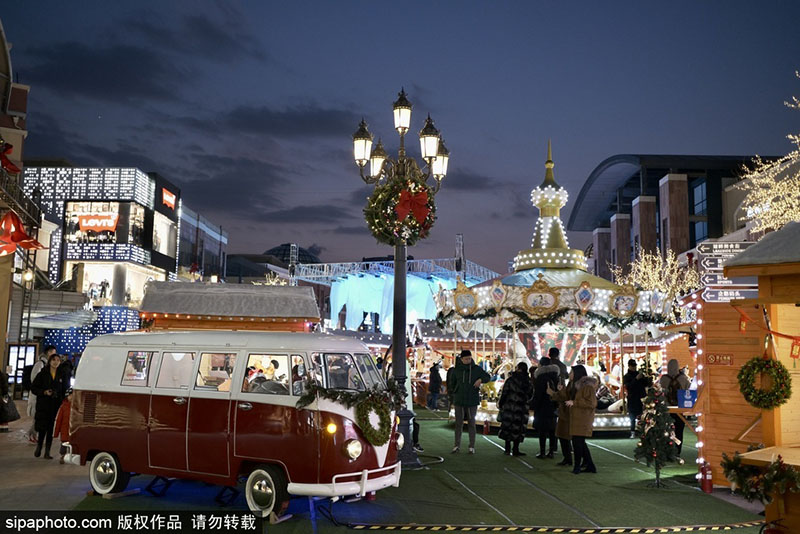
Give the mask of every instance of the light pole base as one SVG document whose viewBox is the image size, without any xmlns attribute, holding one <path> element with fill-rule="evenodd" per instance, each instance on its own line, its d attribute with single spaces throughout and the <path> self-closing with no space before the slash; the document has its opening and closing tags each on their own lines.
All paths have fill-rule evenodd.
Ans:
<svg viewBox="0 0 800 534">
<path fill-rule="evenodd" d="M 412 469 L 422 468 L 422 464 L 419 459 L 414 447 L 413 433 L 411 421 L 416 415 L 413 411 L 403 408 L 397 414 L 399 421 L 398 429 L 405 439 L 403 448 L 398 453 L 398 458 L 403 468 Z"/>
</svg>

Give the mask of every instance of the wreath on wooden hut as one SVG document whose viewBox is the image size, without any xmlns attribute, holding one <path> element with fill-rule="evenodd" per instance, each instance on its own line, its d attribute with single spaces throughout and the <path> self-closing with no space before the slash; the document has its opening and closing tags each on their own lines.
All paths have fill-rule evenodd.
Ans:
<svg viewBox="0 0 800 534">
<path fill-rule="evenodd" d="M 748 361 L 740 370 L 737 376 L 740 391 L 748 403 L 757 408 L 766 410 L 773 409 L 787 402 L 791 395 L 791 378 L 787 369 L 780 361 L 757 357 Z M 771 379 L 772 385 L 770 389 L 763 389 L 756 386 L 756 380 L 763 373 Z"/>
</svg>

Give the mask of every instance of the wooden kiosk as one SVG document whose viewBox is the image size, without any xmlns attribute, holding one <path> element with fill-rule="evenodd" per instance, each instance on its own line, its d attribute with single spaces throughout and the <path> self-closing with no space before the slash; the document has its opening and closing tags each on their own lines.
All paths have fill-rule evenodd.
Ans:
<svg viewBox="0 0 800 534">
<path fill-rule="evenodd" d="M 147 330 L 243 330 L 308 332 L 320 319 L 319 310 L 311 286 L 263 286 L 240 284 L 223 284 L 176 282 L 158 282 L 150 281 L 147 286 L 140 310 L 143 328 Z"/>
<path fill-rule="evenodd" d="M 793 394 L 786 403 L 775 409 L 759 411 L 746 405 L 737 414 L 741 422 L 755 415 L 760 420 L 754 433 L 742 441 L 763 443 L 766 448 L 742 454 L 743 462 L 761 466 L 767 465 L 781 455 L 786 464 L 800 469 L 800 369 L 796 362 L 800 354 L 800 222 L 788 223 L 783 229 L 767 235 L 757 243 L 727 262 L 724 271 L 725 277 L 758 276 L 758 298 L 733 301 L 729 314 L 736 321 L 743 322 L 746 336 L 739 333 L 739 327 L 730 334 L 733 339 L 751 348 L 750 358 L 763 354 L 765 336 L 769 339 L 767 351 L 769 356 L 780 361 L 789 371 L 794 387 Z M 766 521 L 782 520 L 782 527 L 788 532 L 800 532 L 800 494 L 788 492 L 775 497 L 775 501 L 766 508 Z M 738 394 L 738 386 L 733 375 L 729 388 Z M 747 448 L 731 443 L 727 451 Z"/>
</svg>

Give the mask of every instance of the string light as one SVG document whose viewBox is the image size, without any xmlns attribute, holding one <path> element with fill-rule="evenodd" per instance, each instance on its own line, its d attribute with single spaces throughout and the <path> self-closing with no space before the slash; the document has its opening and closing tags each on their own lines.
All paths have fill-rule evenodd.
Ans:
<svg viewBox="0 0 800 534">
<path fill-rule="evenodd" d="M 751 223 L 753 232 L 758 232 L 781 229 L 787 222 L 800 221 L 800 135 L 791 135 L 786 136 L 796 148 L 784 156 L 773 161 L 764 161 L 758 155 L 754 159 L 751 168 L 745 168 L 740 182 L 735 186 L 746 193 L 742 206 L 745 214 L 743 218 Z M 791 102 L 784 102 L 789 108 L 800 109 L 800 100 L 794 96 Z M 800 79 L 800 70 L 796 74 Z"/>
</svg>

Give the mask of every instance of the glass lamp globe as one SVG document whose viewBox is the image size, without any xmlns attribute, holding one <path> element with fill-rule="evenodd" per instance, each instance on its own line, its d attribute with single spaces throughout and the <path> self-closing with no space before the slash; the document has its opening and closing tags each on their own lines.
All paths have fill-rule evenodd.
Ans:
<svg viewBox="0 0 800 534">
<path fill-rule="evenodd" d="M 393 103 L 394 122 L 395 128 L 401 136 L 406 133 L 409 128 L 412 109 L 412 105 L 406 96 L 405 92 L 401 88 L 401 91 L 398 95 L 398 99 Z"/>
<path fill-rule="evenodd" d="M 376 177 L 380 175 L 384 162 L 387 158 L 387 154 L 380 139 L 379 139 L 378 143 L 372 151 L 370 158 L 370 176 Z"/>
<path fill-rule="evenodd" d="M 435 127 L 433 121 L 429 115 L 422 130 L 420 130 L 420 145 L 422 158 L 428 160 L 436 158 L 438 151 L 440 133 Z"/>
<path fill-rule="evenodd" d="M 366 164 L 370 157 L 373 135 L 367 130 L 367 123 L 362 119 L 359 125 L 359 129 L 353 134 L 354 154 L 355 162 L 362 167 Z"/>
</svg>

